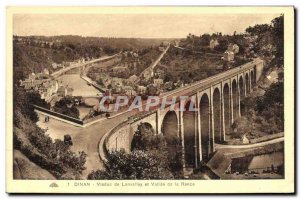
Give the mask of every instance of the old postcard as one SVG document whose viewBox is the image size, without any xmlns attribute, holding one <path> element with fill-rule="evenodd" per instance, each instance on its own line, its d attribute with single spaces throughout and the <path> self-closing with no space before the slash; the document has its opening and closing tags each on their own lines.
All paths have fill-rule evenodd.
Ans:
<svg viewBox="0 0 300 199">
<path fill-rule="evenodd" d="M 16 193 L 186 193 L 293 193 L 295 177 L 294 156 L 294 7 L 7 7 L 7 119 L 6 146 L 7 192 Z"/>
</svg>

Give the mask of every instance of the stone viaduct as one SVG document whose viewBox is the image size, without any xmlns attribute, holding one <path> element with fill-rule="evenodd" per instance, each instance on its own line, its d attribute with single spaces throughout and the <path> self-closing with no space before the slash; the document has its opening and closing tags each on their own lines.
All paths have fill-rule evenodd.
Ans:
<svg viewBox="0 0 300 199">
<path fill-rule="evenodd" d="M 215 150 L 215 143 L 219 143 L 224 142 L 233 122 L 243 114 L 244 108 L 241 104 L 241 100 L 251 92 L 254 86 L 261 76 L 263 68 L 263 61 L 258 58 L 253 61 L 245 64 L 192 84 L 188 86 L 180 88 L 166 94 L 169 96 L 189 96 L 189 100 L 180 100 L 176 102 L 177 106 L 182 108 L 184 107 L 193 106 L 196 111 L 184 111 L 179 109 L 171 110 L 171 105 L 162 109 L 158 108 L 122 122 L 109 132 L 104 142 L 104 148 L 106 151 L 121 150 L 130 151 L 132 139 L 140 123 L 145 123 L 149 128 L 153 128 L 157 134 L 163 134 L 166 138 L 169 149 L 174 143 L 175 138 L 181 143 L 184 162 L 184 167 L 195 168 L 199 165 L 200 161 L 208 161 L 211 155 Z"/>
</svg>

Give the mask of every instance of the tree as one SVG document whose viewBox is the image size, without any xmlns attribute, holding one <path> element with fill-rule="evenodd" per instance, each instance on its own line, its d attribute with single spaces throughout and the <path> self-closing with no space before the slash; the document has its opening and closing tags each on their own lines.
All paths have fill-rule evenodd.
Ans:
<svg viewBox="0 0 300 199">
<path fill-rule="evenodd" d="M 272 107 L 276 104 L 283 104 L 284 102 L 284 94 L 283 96 L 284 90 L 284 86 L 283 82 L 278 82 L 272 84 L 269 89 L 267 89 L 264 96 L 257 99 L 257 108 L 256 106 L 257 111 L 261 113 L 263 111 L 270 107 Z"/>
<path fill-rule="evenodd" d="M 200 39 L 200 44 L 204 46 L 208 46 L 210 43 L 211 36 L 208 34 L 203 34 Z"/>
<path fill-rule="evenodd" d="M 148 85 L 147 87 L 146 94 L 148 96 L 158 96 L 160 94 L 160 90 L 158 88 L 151 84 L 152 85 Z"/>
<path fill-rule="evenodd" d="M 229 43 L 228 38 L 224 37 L 220 37 L 218 40 L 219 46 L 218 44 L 215 48 L 215 50 L 223 52 L 227 50 Z"/>
<path fill-rule="evenodd" d="M 130 153 L 125 153 L 124 151 L 120 151 L 113 152 L 109 154 L 107 162 L 105 162 L 105 170 L 101 170 L 93 171 L 88 175 L 88 179 L 94 180 L 105 179 L 169 179 L 171 176 L 166 175 L 167 172 L 160 167 L 161 163 L 159 159 L 153 155 L 144 152 L 140 150 L 136 150 Z"/>
<path fill-rule="evenodd" d="M 173 154 L 169 154 L 167 143 L 163 135 L 155 135 L 154 131 L 150 125 L 146 123 L 143 123 L 139 125 L 137 130 L 132 140 L 131 153 L 126 153 L 123 151 L 118 151 L 112 152 L 108 155 L 108 159 L 105 163 L 105 169 L 91 172 L 88 176 L 88 179 L 157 179 L 170 179 L 182 177 L 180 174 L 182 167 L 181 162 L 176 162 L 177 158 L 181 158 L 181 155 L 177 155 L 177 151 L 172 150 Z"/>
<path fill-rule="evenodd" d="M 267 24 L 256 24 L 256 25 L 252 27 L 253 26 L 248 26 L 250 27 L 246 28 L 246 32 L 249 33 L 249 34 L 254 36 L 255 35 L 260 35 L 265 33 L 271 30 L 271 26 Z"/>
<path fill-rule="evenodd" d="M 37 122 L 38 121 L 38 117 L 34 109 L 33 105 L 37 105 L 45 108 L 49 108 L 49 104 L 48 104 L 42 99 L 41 99 L 39 94 L 34 92 L 27 92 L 21 87 L 19 87 L 15 85 L 13 88 L 14 89 L 13 91 L 14 99 L 17 99 L 13 101 L 14 111 L 14 115 L 16 110 L 20 110 L 23 115 L 27 115 L 33 122 Z"/>
<path fill-rule="evenodd" d="M 53 106 L 54 111 L 55 111 L 62 114 L 67 115 L 71 117 L 79 119 L 79 110 L 74 106 L 72 105 L 74 104 L 73 99 L 72 99 L 69 97 L 64 97 L 66 98 L 62 98 L 60 101 L 56 102 L 54 108 Z"/>
<path fill-rule="evenodd" d="M 274 42 L 277 50 L 276 53 L 276 57 L 281 57 L 283 58 L 284 48 L 284 18 L 282 14 L 281 16 L 276 18 L 272 20 L 272 30 L 274 38 Z M 283 64 L 283 59 L 282 59 L 280 63 L 278 64 Z"/>
<path fill-rule="evenodd" d="M 164 82 L 168 82 L 172 81 L 173 83 L 174 79 L 175 78 L 171 75 L 173 74 L 168 73 L 167 72 L 164 78 Z"/>
</svg>

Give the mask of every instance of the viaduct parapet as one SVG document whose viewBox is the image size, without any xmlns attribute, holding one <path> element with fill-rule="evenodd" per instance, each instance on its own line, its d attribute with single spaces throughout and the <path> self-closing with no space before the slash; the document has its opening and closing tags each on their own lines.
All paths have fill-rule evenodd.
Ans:
<svg viewBox="0 0 300 199">
<path fill-rule="evenodd" d="M 172 144 L 172 139 L 176 138 L 180 140 L 182 146 L 184 163 L 184 167 L 194 168 L 198 166 L 201 161 L 208 161 L 211 155 L 215 150 L 215 143 L 220 143 L 224 142 L 233 122 L 244 114 L 244 108 L 241 104 L 242 99 L 246 97 L 250 93 L 262 74 L 264 63 L 260 58 L 245 64 L 239 67 L 234 68 L 194 83 L 188 86 L 177 89 L 167 94 L 169 96 L 189 96 L 188 100 L 175 102 L 181 108 L 190 106 L 192 98 L 195 102 L 194 105 L 195 111 L 170 110 L 170 106 L 156 109 L 133 119 L 129 119 L 121 123 L 108 133 L 103 144 L 106 151 L 123 150 L 130 153 L 132 139 L 137 129 L 139 124 L 144 123 L 153 128 L 156 134 L 163 134 L 166 138 L 168 144 Z"/>
</svg>

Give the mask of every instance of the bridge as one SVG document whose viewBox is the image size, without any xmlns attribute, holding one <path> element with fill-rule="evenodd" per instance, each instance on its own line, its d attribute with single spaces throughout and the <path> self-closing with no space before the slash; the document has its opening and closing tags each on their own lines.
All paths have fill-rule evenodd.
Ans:
<svg viewBox="0 0 300 199">
<path fill-rule="evenodd" d="M 105 160 L 108 151 L 123 150 L 130 153 L 132 139 L 139 125 L 143 123 L 154 130 L 157 134 L 163 134 L 166 138 L 167 143 L 170 150 L 174 147 L 174 139 L 179 139 L 182 147 L 182 157 L 184 164 L 184 168 L 197 168 L 201 160 L 207 162 L 216 149 L 216 144 L 224 142 L 233 122 L 244 114 L 244 109 L 241 102 L 252 90 L 262 73 L 264 64 L 261 59 L 256 59 L 239 67 L 228 70 L 200 81 L 164 94 L 164 96 L 170 97 L 179 96 L 188 96 L 187 100 L 177 100 L 176 104 L 180 109 L 172 110 L 171 106 L 161 108 L 158 106 L 154 109 L 146 113 L 138 114 L 133 111 L 129 115 L 133 116 L 126 120 L 120 122 L 104 135 L 99 144 L 100 157 Z M 191 106 L 197 111 L 183 111 L 184 108 L 187 109 Z"/>
<path fill-rule="evenodd" d="M 107 56 L 95 59 L 82 63 L 80 63 L 74 64 L 68 67 L 60 69 L 61 70 L 56 71 L 51 74 L 52 77 L 56 78 L 66 73 L 71 70 L 78 69 L 81 71 L 84 71 L 85 67 L 91 64 L 96 63 L 102 61 L 106 61 L 111 59 L 121 54 L 119 53 L 111 56 Z"/>
</svg>

